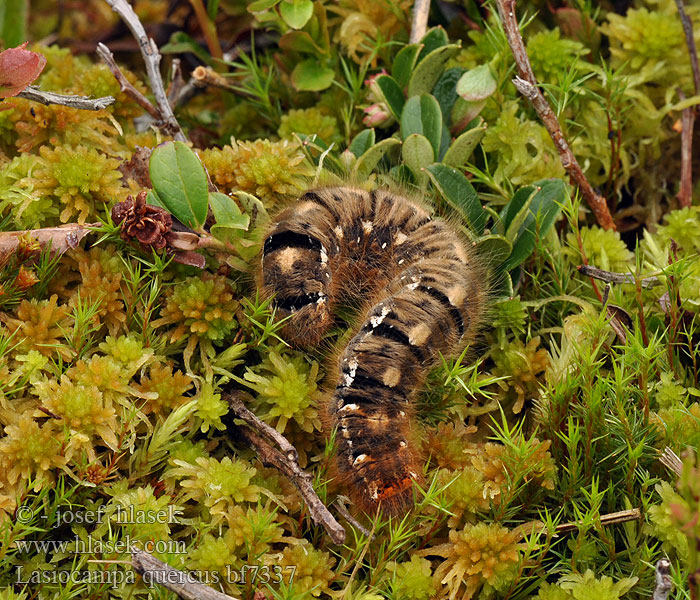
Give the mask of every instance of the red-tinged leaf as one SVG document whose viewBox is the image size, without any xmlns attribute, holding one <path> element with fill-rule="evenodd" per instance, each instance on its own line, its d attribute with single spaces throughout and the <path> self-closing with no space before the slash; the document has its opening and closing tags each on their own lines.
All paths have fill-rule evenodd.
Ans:
<svg viewBox="0 0 700 600">
<path fill-rule="evenodd" d="M 47 62 L 45 57 L 38 53 L 26 50 L 27 42 L 20 46 L 0 52 L 0 98 L 15 96 L 39 77 Z"/>
</svg>

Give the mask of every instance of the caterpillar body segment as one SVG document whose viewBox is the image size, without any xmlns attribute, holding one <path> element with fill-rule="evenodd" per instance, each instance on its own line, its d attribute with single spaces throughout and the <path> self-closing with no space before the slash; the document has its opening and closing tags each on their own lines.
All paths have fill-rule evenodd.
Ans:
<svg viewBox="0 0 700 600">
<path fill-rule="evenodd" d="M 413 407 L 429 370 L 438 363 L 440 355 L 455 355 L 474 335 L 486 300 L 486 280 L 470 254 L 468 242 L 446 221 L 431 217 L 427 210 L 414 201 L 381 189 L 371 192 L 348 187 L 314 189 L 302 196 L 298 204 L 280 214 L 263 246 L 259 281 L 264 294 L 274 294 L 279 314 L 290 317 L 283 331 L 289 341 L 300 346 L 317 344 L 333 322 L 332 310 L 342 296 L 366 295 L 369 300 L 358 330 L 340 356 L 334 391 L 327 408 L 331 425 L 337 428 L 337 468 L 356 504 L 372 514 L 380 507 L 391 514 L 403 514 L 413 503 L 413 484 L 422 482 L 423 459 L 416 443 L 417 433 Z"/>
</svg>

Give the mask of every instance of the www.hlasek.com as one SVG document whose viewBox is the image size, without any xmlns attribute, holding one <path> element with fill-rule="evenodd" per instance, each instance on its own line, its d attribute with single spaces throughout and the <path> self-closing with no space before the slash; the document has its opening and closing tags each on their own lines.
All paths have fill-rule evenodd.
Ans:
<svg viewBox="0 0 700 600">
<path fill-rule="evenodd" d="M 83 538 L 76 536 L 72 539 L 60 540 L 15 540 L 15 546 L 20 554 L 27 553 L 53 553 L 62 553 L 94 555 L 99 554 L 121 554 L 130 553 L 133 547 L 152 554 L 187 554 L 186 544 L 180 540 L 147 540 L 143 542 L 131 539 L 128 535 L 123 538 L 112 540 L 96 539 L 89 535 Z"/>
</svg>

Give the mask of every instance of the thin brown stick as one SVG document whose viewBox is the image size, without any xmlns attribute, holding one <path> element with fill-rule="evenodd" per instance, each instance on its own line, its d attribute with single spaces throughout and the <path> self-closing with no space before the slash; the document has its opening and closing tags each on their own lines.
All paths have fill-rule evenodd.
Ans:
<svg viewBox="0 0 700 600">
<path fill-rule="evenodd" d="M 679 477 L 682 475 L 683 464 L 680 458 L 671 448 L 667 446 L 663 450 L 659 459 L 661 463 Z"/>
<path fill-rule="evenodd" d="M 33 246 L 37 244 L 37 251 L 50 246 L 52 253 L 61 254 L 77 247 L 82 239 L 100 225 L 99 223 L 85 224 L 70 223 L 61 226 L 29 230 L 0 232 L 0 264 L 17 251 L 21 244 Z"/>
<path fill-rule="evenodd" d="M 582 275 L 590 277 L 610 283 L 623 284 L 635 284 L 635 276 L 630 273 L 621 273 L 602 270 L 589 265 L 580 265 L 576 268 Z M 650 288 L 662 284 L 656 276 L 641 279 L 641 284 L 643 288 Z"/>
<path fill-rule="evenodd" d="M 667 600 L 668 597 L 672 588 L 672 582 L 670 576 L 669 576 L 671 564 L 669 560 L 665 559 L 661 559 L 656 563 L 655 574 L 655 586 L 652 598 L 652 600 Z"/>
<path fill-rule="evenodd" d="M 694 38 L 692 21 L 685 11 L 684 5 L 682 0 L 675 0 L 685 35 L 687 47 L 688 47 L 694 83 L 695 94 L 700 96 L 700 66 L 698 60 L 698 56 Z"/>
<path fill-rule="evenodd" d="M 601 526 L 608 526 L 634 520 L 639 520 L 641 517 L 641 511 L 637 508 L 606 514 L 599 517 Z M 560 533 L 572 531 L 578 528 L 581 524 L 581 522 L 577 521 L 575 522 L 562 523 L 556 527 L 556 531 Z"/>
<path fill-rule="evenodd" d="M 132 547 L 131 552 L 132 557 L 131 563 L 135 571 L 143 576 L 144 582 L 150 587 L 158 583 L 184 600 L 235 600 L 237 599 L 217 591 L 200 582 L 190 573 L 178 570 L 159 560 L 148 553 Z"/>
<path fill-rule="evenodd" d="M 334 504 L 337 510 L 346 520 L 363 534 L 367 537 L 374 537 L 372 533 L 363 526 L 350 514 L 345 505 L 345 503 L 348 499 L 343 496 L 338 496 Z"/>
<path fill-rule="evenodd" d="M 691 106 L 682 110 L 681 123 L 681 173 L 679 190 L 677 196 L 680 207 L 690 207 L 692 204 L 692 150 L 694 131 L 694 126 L 697 112 L 696 110 L 697 106 Z M 682 91 L 678 90 L 679 96 L 682 100 L 685 97 Z"/>
<path fill-rule="evenodd" d="M 176 106 L 178 98 L 185 84 L 182 72 L 181 63 L 180 59 L 174 58 L 171 64 L 171 83 L 167 92 L 168 101 L 171 106 L 172 107 Z"/>
<path fill-rule="evenodd" d="M 182 131 L 173 113 L 165 92 L 163 81 L 159 69 L 161 56 L 154 41 L 148 37 L 142 24 L 130 4 L 125 0 L 106 0 L 112 9 L 120 16 L 132 33 L 139 45 L 143 57 L 151 87 L 157 106 L 162 129 L 176 140 L 181 141 L 186 141 L 186 137 Z"/>
<path fill-rule="evenodd" d="M 537 85 L 519 28 L 515 11 L 515 0 L 497 0 L 498 11 L 517 66 L 519 75 L 513 81 L 519 92 L 529 100 L 552 139 L 562 162 L 572 181 L 580 190 L 588 205 L 594 213 L 599 225 L 605 229 L 616 229 L 615 225 L 605 199 L 594 191 L 584 174 L 564 136 L 556 116 Z"/>
<path fill-rule="evenodd" d="M 311 517 L 316 524 L 322 526 L 337 545 L 344 542 L 346 535 L 345 529 L 340 525 L 320 499 L 313 488 L 313 477 L 308 473 L 302 470 L 297 461 L 297 451 L 283 436 L 263 422 L 246 408 L 240 400 L 232 395 L 228 395 L 227 399 L 236 415 L 257 431 L 244 427 L 239 428 L 240 434 L 255 450 L 261 462 L 265 465 L 275 468 L 290 479 L 306 502 Z M 272 447 L 265 438 L 274 440 L 280 447 L 284 453 Z"/>
<path fill-rule="evenodd" d="M 215 87 L 230 91 L 238 91 L 231 83 L 230 80 L 215 71 L 209 67 L 205 67 L 200 65 L 193 70 L 192 77 L 194 81 L 201 85 L 206 85 Z"/>
<path fill-rule="evenodd" d="M 59 94 L 51 92 L 42 91 L 34 86 L 28 86 L 16 95 L 45 105 L 61 105 L 83 110 L 89 110 L 96 111 L 101 110 L 114 103 L 116 98 L 108 96 L 97 98 L 89 98 L 84 96 Z"/>
<path fill-rule="evenodd" d="M 96 50 L 97 54 L 101 57 L 120 85 L 120 90 L 124 92 L 138 104 L 156 120 L 160 120 L 161 116 L 157 108 L 138 90 L 130 83 L 117 64 L 112 53 L 107 46 L 102 43 L 98 43 Z"/>
<path fill-rule="evenodd" d="M 417 43 L 422 39 L 426 32 L 430 7 L 430 0 L 415 0 L 413 7 L 412 22 L 409 43 Z"/>
</svg>

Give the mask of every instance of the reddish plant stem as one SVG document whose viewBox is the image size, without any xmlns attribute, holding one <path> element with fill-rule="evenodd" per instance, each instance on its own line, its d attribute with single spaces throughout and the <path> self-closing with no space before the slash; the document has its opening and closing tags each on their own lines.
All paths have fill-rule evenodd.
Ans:
<svg viewBox="0 0 700 600">
<path fill-rule="evenodd" d="M 516 63 L 519 75 L 513 81 L 519 92 L 529 100 L 552 139 L 562 162 L 572 181 L 580 190 L 582 195 L 593 212 L 599 225 L 605 229 L 616 229 L 615 225 L 605 199 L 594 191 L 584 174 L 565 138 L 555 114 L 539 89 L 525 47 L 524 42 L 519 30 L 515 9 L 515 0 L 496 0 L 502 24 Z"/>
<path fill-rule="evenodd" d="M 218 37 L 214 21 L 210 19 L 206 9 L 201 0 L 189 0 L 192 6 L 206 42 L 207 46 L 212 57 L 219 59 L 223 58 L 223 52 Z"/>
</svg>

